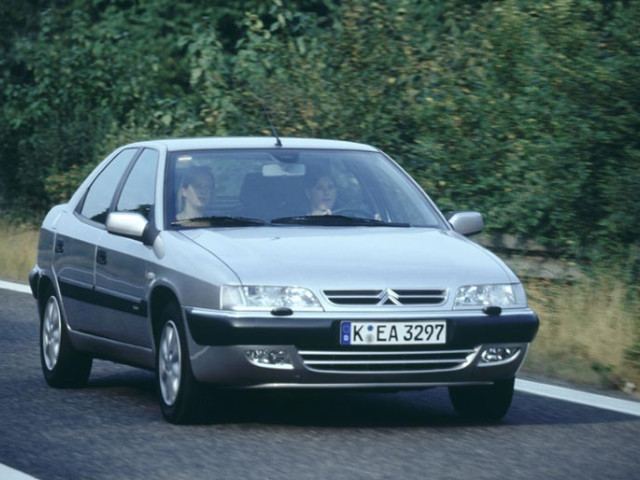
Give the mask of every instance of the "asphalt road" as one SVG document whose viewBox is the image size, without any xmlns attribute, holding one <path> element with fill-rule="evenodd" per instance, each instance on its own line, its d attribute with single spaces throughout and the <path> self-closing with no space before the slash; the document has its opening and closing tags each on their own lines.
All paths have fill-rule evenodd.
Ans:
<svg viewBox="0 0 640 480">
<path fill-rule="evenodd" d="M 264 479 L 553 479 L 640 479 L 640 418 L 517 392 L 510 412 L 501 423 L 493 425 L 468 423 L 456 417 L 444 389 L 394 394 L 259 394 L 227 396 L 219 406 L 225 413 L 222 420 L 195 426 L 172 426 L 160 416 L 151 373 L 106 362 L 96 362 L 88 387 L 80 390 L 53 390 L 45 384 L 40 369 L 38 350 L 38 326 L 35 301 L 28 295 L 0 289 L 0 462 L 40 479 L 224 479 L 231 478 Z"/>
</svg>

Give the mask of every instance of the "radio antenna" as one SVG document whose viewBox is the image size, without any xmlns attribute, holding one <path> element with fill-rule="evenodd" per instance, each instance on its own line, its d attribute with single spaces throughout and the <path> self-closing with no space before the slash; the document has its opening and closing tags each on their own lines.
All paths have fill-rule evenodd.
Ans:
<svg viewBox="0 0 640 480">
<path fill-rule="evenodd" d="M 265 105 L 263 101 L 263 105 L 262 103 L 264 113 L 267 119 L 273 136 L 275 137 L 276 141 L 276 146 L 281 147 L 283 146 L 275 127 L 271 120 Z"/>
</svg>

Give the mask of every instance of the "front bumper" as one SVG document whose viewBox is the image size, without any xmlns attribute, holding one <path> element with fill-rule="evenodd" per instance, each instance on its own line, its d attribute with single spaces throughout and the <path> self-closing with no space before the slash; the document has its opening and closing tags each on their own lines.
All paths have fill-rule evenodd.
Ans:
<svg viewBox="0 0 640 480">
<path fill-rule="evenodd" d="M 447 324 L 447 338 L 446 345 L 450 347 L 463 347 L 486 343 L 530 343 L 537 333 L 539 322 L 537 315 L 529 309 L 524 309 L 492 316 L 481 313 L 449 312 L 445 314 L 414 315 L 399 317 L 390 315 L 384 316 L 364 316 L 351 314 L 335 315 L 324 314 L 305 317 L 264 317 L 241 315 L 227 315 L 220 312 L 196 309 L 186 309 L 187 322 L 194 341 L 199 345 L 220 346 L 255 344 L 268 345 L 290 344 L 303 348 L 339 348 L 340 327 L 341 321 L 396 321 L 446 320 Z"/>
<path fill-rule="evenodd" d="M 393 389 L 424 388 L 442 385 L 485 384 L 515 376 L 525 357 L 529 344 L 535 337 L 539 323 L 537 315 L 529 309 L 504 312 L 500 315 L 490 316 L 481 313 L 457 312 L 402 315 L 402 319 L 394 316 L 333 315 L 329 319 L 327 313 L 305 317 L 267 317 L 228 314 L 200 309 L 185 309 L 189 335 L 191 364 L 195 377 L 200 381 L 224 387 L 243 388 L 385 388 Z M 445 345 L 414 346 L 342 346 L 339 342 L 341 321 L 354 320 L 373 322 L 443 320 L 447 321 L 447 337 Z M 250 362 L 248 352 L 268 349 L 283 354 L 290 360 L 286 369 Z M 488 362 L 483 360 L 483 352 L 490 348 L 508 348 L 515 352 L 503 361 Z M 344 357 L 355 361 L 343 361 Z"/>
</svg>

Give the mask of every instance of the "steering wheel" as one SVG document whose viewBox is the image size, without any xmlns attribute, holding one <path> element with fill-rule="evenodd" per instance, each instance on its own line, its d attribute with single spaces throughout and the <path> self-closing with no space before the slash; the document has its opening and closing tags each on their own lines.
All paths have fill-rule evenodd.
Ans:
<svg viewBox="0 0 640 480">
<path fill-rule="evenodd" d="M 340 215 L 344 216 L 357 218 L 372 219 L 373 217 L 370 211 L 364 208 L 358 207 L 351 207 L 347 206 L 345 207 L 341 207 L 334 210 L 332 212 L 333 215 Z"/>
</svg>

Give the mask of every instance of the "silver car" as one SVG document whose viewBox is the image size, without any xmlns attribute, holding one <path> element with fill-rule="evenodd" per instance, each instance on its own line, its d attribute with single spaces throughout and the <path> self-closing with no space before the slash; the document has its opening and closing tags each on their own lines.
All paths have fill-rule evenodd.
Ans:
<svg viewBox="0 0 640 480">
<path fill-rule="evenodd" d="M 161 413 L 172 423 L 194 422 L 215 403 L 213 393 L 228 389 L 318 389 L 399 390 L 447 386 L 455 410 L 464 415 L 491 420 L 502 419 L 511 405 L 515 376 L 538 329 L 538 316 L 529 308 L 521 281 L 500 259 L 466 237 L 484 228 L 480 213 L 459 211 L 446 219 L 420 187 L 389 157 L 373 146 L 339 141 L 270 137 L 177 139 L 133 143 L 115 150 L 90 174 L 67 204 L 53 207 L 42 223 L 37 264 L 30 274 L 30 284 L 40 310 L 41 362 L 46 381 L 53 387 L 81 387 L 88 381 L 94 357 L 155 370 Z"/>
</svg>

